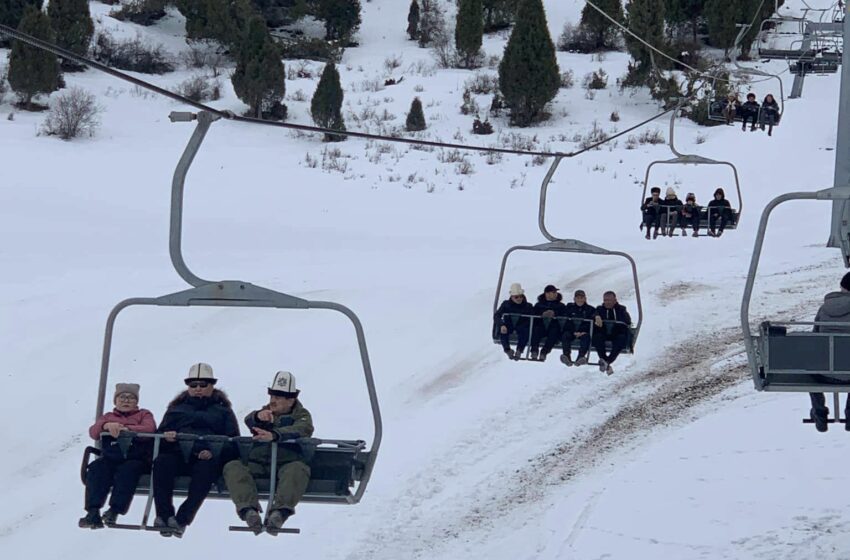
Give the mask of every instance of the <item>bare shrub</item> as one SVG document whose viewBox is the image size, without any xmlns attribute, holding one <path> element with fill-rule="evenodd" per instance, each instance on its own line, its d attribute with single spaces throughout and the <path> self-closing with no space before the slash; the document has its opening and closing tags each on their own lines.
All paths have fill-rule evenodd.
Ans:
<svg viewBox="0 0 850 560">
<path fill-rule="evenodd" d="M 607 139 L 608 135 L 599 125 L 598 121 L 594 120 L 592 124 L 591 130 L 584 134 L 579 133 L 572 139 L 578 143 L 581 149 L 587 149 Z M 598 146 L 592 149 L 599 149 Z"/>
<path fill-rule="evenodd" d="M 503 154 L 499 152 L 488 152 L 486 155 L 486 160 L 485 160 L 488 165 L 494 165 L 501 162 L 503 159 Z"/>
<path fill-rule="evenodd" d="M 64 140 L 69 140 L 85 134 L 92 137 L 100 124 L 99 114 L 103 111 L 97 103 L 94 95 L 80 88 L 74 87 L 59 95 L 54 99 L 49 112 L 42 126 L 42 132 L 47 135 L 55 135 Z"/>
<path fill-rule="evenodd" d="M 164 46 L 160 44 L 154 45 L 145 41 L 138 35 L 134 39 L 122 40 L 115 40 L 107 31 L 101 31 L 95 37 L 93 53 L 94 58 L 102 63 L 119 69 L 152 74 L 161 74 L 175 70 L 169 54 L 165 51 Z"/>
<path fill-rule="evenodd" d="M 628 150 L 632 150 L 636 149 L 638 145 L 638 141 L 636 136 L 630 134 L 625 142 L 625 148 Z"/>
<path fill-rule="evenodd" d="M 618 111 L 614 110 L 611 114 L 610 117 L 610 121 L 613 122 L 619 122 L 620 120 L 620 116 Z"/>
<path fill-rule="evenodd" d="M 469 161 L 464 159 L 456 164 L 455 169 L 456 174 L 463 175 L 469 175 L 474 173 L 474 165 Z"/>
<path fill-rule="evenodd" d="M 480 109 L 475 99 L 472 94 L 469 90 L 465 90 L 463 94 L 462 100 L 462 104 L 460 110 L 461 114 L 465 115 L 469 115 L 478 114 Z"/>
<path fill-rule="evenodd" d="M 566 22 L 557 43 L 557 47 L 559 51 L 586 53 L 593 52 L 596 48 L 596 41 L 592 32 L 586 26 L 580 25 L 576 25 Z"/>
<path fill-rule="evenodd" d="M 322 151 L 321 168 L 326 171 L 336 171 L 344 174 L 348 169 L 348 160 L 350 156 L 342 153 L 341 149 L 337 148 L 326 148 Z"/>
<path fill-rule="evenodd" d="M 538 146 L 539 141 L 536 135 L 529 137 L 519 133 L 510 132 L 506 135 L 501 137 L 500 141 L 503 147 L 507 147 L 513 150 L 520 151 L 534 151 Z"/>
<path fill-rule="evenodd" d="M 0 74 L 0 104 L 4 102 L 5 95 L 8 91 L 8 86 L 6 72 Z"/>
<path fill-rule="evenodd" d="M 403 57 L 400 55 L 396 55 L 394 54 L 384 59 L 384 67 L 388 73 L 392 73 L 392 71 L 400 67 L 402 63 Z"/>
<path fill-rule="evenodd" d="M 315 73 L 307 61 L 302 60 L 288 64 L 286 70 L 287 74 L 286 78 L 289 80 L 302 79 L 311 79 L 315 77 Z"/>
<path fill-rule="evenodd" d="M 420 93 L 425 91 L 425 89 L 423 85 L 421 84 L 417 84 L 414 88 L 414 92 Z"/>
<path fill-rule="evenodd" d="M 431 42 L 431 52 L 440 68 L 450 68 L 458 66 L 458 55 L 452 39 L 448 33 L 443 32 L 435 34 Z"/>
<path fill-rule="evenodd" d="M 569 89 L 573 87 L 575 82 L 574 73 L 570 68 L 564 72 L 560 74 L 560 87 L 565 89 Z"/>
<path fill-rule="evenodd" d="M 648 144 L 654 145 L 658 144 L 662 144 L 666 142 L 666 140 L 663 134 L 660 129 L 653 129 L 651 130 L 644 130 L 637 138 L 640 145 Z"/>
<path fill-rule="evenodd" d="M 299 89 L 290 95 L 290 100 L 298 102 L 304 102 L 309 99 L 307 95 L 303 90 Z"/>
<path fill-rule="evenodd" d="M 459 163 L 465 160 L 465 156 L 457 148 L 452 150 L 441 150 L 438 156 L 438 160 L 442 163 Z"/>
<path fill-rule="evenodd" d="M 477 73 L 474 77 L 466 81 L 465 86 L 465 90 L 470 91 L 476 94 L 491 94 L 498 90 L 499 81 L 497 77 L 482 73 Z"/>
<path fill-rule="evenodd" d="M 700 144 L 704 144 L 707 140 L 707 136 L 701 133 L 697 133 L 695 140 L 695 143 L 699 145 Z"/>
<path fill-rule="evenodd" d="M 213 40 L 205 39 L 188 40 L 189 46 L 187 50 L 182 52 L 180 56 L 180 60 L 186 68 L 193 69 L 209 69 L 215 77 L 219 76 L 221 69 L 228 61 L 227 55 L 223 53 L 223 48 L 220 44 Z"/>
<path fill-rule="evenodd" d="M 588 90 L 599 90 L 607 88 L 608 82 L 608 74 L 601 68 L 598 70 L 587 74 L 583 79 L 583 87 Z"/>
<path fill-rule="evenodd" d="M 420 59 L 409 65 L 406 72 L 426 77 L 433 76 L 436 72 L 436 66 L 423 59 Z"/>
<path fill-rule="evenodd" d="M 182 95 L 196 102 L 213 101 L 220 99 L 222 83 L 216 78 L 211 80 L 206 76 L 198 74 L 191 77 L 182 82 L 178 87 L 178 92 Z"/>
</svg>

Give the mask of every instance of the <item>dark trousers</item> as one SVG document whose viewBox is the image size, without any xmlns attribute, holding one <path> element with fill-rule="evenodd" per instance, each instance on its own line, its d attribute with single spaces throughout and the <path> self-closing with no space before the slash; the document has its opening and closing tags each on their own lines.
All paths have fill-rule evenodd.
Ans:
<svg viewBox="0 0 850 560">
<path fill-rule="evenodd" d="M 826 401 L 824 393 L 809 393 L 812 407 L 814 414 L 823 418 L 827 418 L 829 414 L 829 410 L 826 405 Z M 850 413 L 850 395 L 849 393 L 845 405 L 845 419 Z"/>
<path fill-rule="evenodd" d="M 118 514 L 125 514 L 129 509 L 139 479 L 147 467 L 145 461 L 133 459 L 117 460 L 103 457 L 93 461 L 87 468 L 86 475 L 85 510 L 100 509 L 104 506 L 107 497 L 112 489 L 109 502 L 110 508 Z"/>
<path fill-rule="evenodd" d="M 220 476 L 222 469 L 221 460 L 214 458 L 207 460 L 202 460 L 192 457 L 188 463 L 184 462 L 181 454 L 177 453 L 160 454 L 154 461 L 153 468 L 154 498 L 157 516 L 165 520 L 174 515 L 180 525 L 189 525 L 208 494 L 212 485 Z M 176 476 L 191 476 L 188 491 L 188 495 L 175 514 L 173 503 L 173 496 Z"/>
<path fill-rule="evenodd" d="M 505 352 L 510 351 L 510 345 L 509 340 L 511 332 L 516 332 L 518 341 L 516 350 L 518 354 L 524 350 L 528 344 L 529 338 L 529 325 L 527 324 L 522 324 L 516 327 L 509 324 L 503 324 L 507 329 L 507 334 L 500 334 L 500 341 Z"/>
<path fill-rule="evenodd" d="M 571 353 L 571 345 L 574 340 L 578 340 L 579 344 L 578 357 L 583 357 L 587 355 L 591 345 L 591 336 L 587 331 L 583 336 L 577 337 L 574 330 L 569 330 L 565 332 L 563 340 L 563 354 L 569 356 Z"/>
<path fill-rule="evenodd" d="M 670 207 L 663 207 L 660 216 L 660 221 L 663 229 L 667 232 L 671 232 L 677 226 L 678 222 L 679 214 L 674 208 Z"/>
<path fill-rule="evenodd" d="M 536 318 L 534 321 L 534 326 L 531 339 L 531 348 L 532 352 L 537 352 L 541 341 L 545 337 L 545 341 L 543 345 L 542 352 L 546 354 L 550 353 L 555 344 L 559 339 L 561 335 L 561 330 L 557 319 L 550 319 L 548 326 L 544 324 L 545 322 L 543 318 Z"/>
<path fill-rule="evenodd" d="M 712 231 L 716 229 L 719 224 L 718 230 L 721 232 L 725 230 L 724 229 L 728 220 L 728 209 L 724 209 L 720 211 L 712 209 L 709 213 L 709 227 Z"/>
<path fill-rule="evenodd" d="M 682 213 L 682 226 L 683 230 L 686 225 L 690 225 L 694 232 L 698 232 L 700 224 L 700 216 L 698 211 L 694 210 L 689 217 Z"/>
<path fill-rule="evenodd" d="M 609 334 L 600 329 L 600 331 L 595 332 L 593 338 L 593 346 L 597 353 L 600 359 L 604 360 L 609 364 L 614 362 L 625 347 L 627 340 L 626 334 L 616 332 Z M 606 349 L 606 343 L 609 340 L 613 345 L 609 354 Z"/>
<path fill-rule="evenodd" d="M 648 209 L 643 212 L 643 224 L 647 227 L 647 231 L 652 227 L 659 228 L 659 214 L 657 209 Z"/>
<path fill-rule="evenodd" d="M 744 112 L 742 115 L 743 119 L 743 123 L 742 128 L 746 128 L 747 121 L 752 121 L 752 126 L 754 129 L 757 124 L 758 117 L 758 113 L 750 112 Z"/>
</svg>

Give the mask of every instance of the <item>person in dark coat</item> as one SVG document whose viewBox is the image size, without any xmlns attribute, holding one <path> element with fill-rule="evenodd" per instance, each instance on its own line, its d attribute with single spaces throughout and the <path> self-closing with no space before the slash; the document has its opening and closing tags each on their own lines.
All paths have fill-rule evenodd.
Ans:
<svg viewBox="0 0 850 560">
<path fill-rule="evenodd" d="M 86 467 L 85 508 L 88 514 L 79 520 L 79 527 L 95 529 L 116 524 L 119 515 L 125 514 L 129 509 L 140 476 L 150 470 L 152 440 L 139 439 L 133 442 L 127 451 L 126 457 L 118 445 L 118 438 L 122 432 L 153 433 L 157 427 L 151 411 L 138 407 L 140 385 L 131 383 L 117 383 L 113 401 L 115 406 L 113 410 L 99 417 L 89 429 L 91 439 L 102 441 L 101 456 Z M 105 504 L 107 496 L 110 496 L 108 509 L 101 518 L 100 510 Z"/>
<path fill-rule="evenodd" d="M 813 331 L 821 333 L 850 333 L 850 273 L 846 273 L 842 278 L 839 291 L 826 294 L 824 300 L 815 317 Z M 828 428 L 829 409 L 826 405 L 824 393 L 810 393 L 811 406 L 810 416 L 819 432 L 826 432 Z M 850 393 L 845 406 L 845 420 L 850 414 Z M 850 431 L 850 423 L 845 423 L 845 430 Z M 828 323 L 845 323 L 832 325 Z"/>
<path fill-rule="evenodd" d="M 668 187 L 666 191 L 665 198 L 661 203 L 660 211 L 662 236 L 673 236 L 674 229 L 677 227 L 678 221 L 683 204 L 672 187 Z"/>
<path fill-rule="evenodd" d="M 593 345 L 599 357 L 599 370 L 610 375 L 615 372 L 611 365 L 627 345 L 629 329 L 632 321 L 626 307 L 618 303 L 616 295 L 613 291 L 606 291 L 603 297 L 603 304 L 596 308 L 595 328 L 593 335 Z M 606 342 L 611 342 L 612 347 L 609 353 L 606 349 Z"/>
<path fill-rule="evenodd" d="M 700 212 L 701 208 L 697 205 L 695 195 L 694 193 L 687 193 L 685 204 L 681 207 L 682 227 L 682 235 L 686 237 L 686 231 L 685 226 L 691 226 L 693 231 L 691 236 L 695 237 L 699 237 L 700 217 Z"/>
<path fill-rule="evenodd" d="M 587 303 L 586 293 L 582 290 L 576 290 L 574 294 L 574 302 L 567 304 L 564 312 L 567 320 L 563 329 L 563 354 L 560 361 L 568 366 L 575 365 L 579 366 L 587 364 L 588 360 L 587 355 L 591 345 L 591 334 L 593 321 L 596 316 L 596 309 Z M 571 344 L 577 340 L 579 344 L 578 354 L 575 363 L 571 360 Z"/>
<path fill-rule="evenodd" d="M 641 229 L 646 228 L 645 238 L 650 240 L 650 230 L 654 227 L 653 239 L 657 238 L 660 222 L 660 211 L 661 201 L 660 197 L 661 189 L 658 187 L 651 187 L 651 197 L 646 199 L 641 206 L 643 221 L 642 219 Z"/>
<path fill-rule="evenodd" d="M 537 302 L 534 306 L 534 314 L 540 318 L 534 320 L 531 339 L 530 359 L 544 361 L 556 343 L 561 337 L 561 331 L 558 317 L 563 317 L 566 307 L 562 302 L 562 296 L 555 285 L 546 285 L 543 293 L 538 296 Z M 538 349 L 541 341 L 545 336 L 546 340 L 538 358 Z"/>
<path fill-rule="evenodd" d="M 760 126 L 761 130 L 765 130 L 765 126 L 768 125 L 768 135 L 772 137 L 772 130 L 774 125 L 779 121 L 780 109 L 779 105 L 774 98 L 772 94 L 767 94 L 764 99 L 761 108 L 761 121 Z"/>
<path fill-rule="evenodd" d="M 748 121 L 751 121 L 751 130 L 755 132 L 760 111 L 760 105 L 756 100 L 756 96 L 752 93 L 748 93 L 746 97 L 747 101 L 741 105 L 741 113 L 743 120 L 742 131 L 746 130 L 746 125 Z"/>
<path fill-rule="evenodd" d="M 731 218 L 731 204 L 725 197 L 725 193 L 723 188 L 717 188 L 714 194 L 713 200 L 709 202 L 707 211 L 709 223 L 709 235 L 713 237 L 720 237 L 722 234 L 727 223 Z"/>
<path fill-rule="evenodd" d="M 153 525 L 165 536 L 181 536 L 196 514 L 222 470 L 222 465 L 233 457 L 232 449 L 227 445 L 216 457 L 208 444 L 202 441 L 196 441 L 187 462 L 176 442 L 177 434 L 212 435 L 234 437 L 239 435 L 238 423 L 229 400 L 224 392 L 215 388 L 216 379 L 210 366 L 200 362 L 191 367 L 188 377 L 184 379 L 187 389 L 172 400 L 157 431 L 166 437 L 153 464 L 154 501 L 156 508 L 156 518 Z M 187 498 L 175 513 L 173 499 L 175 480 L 179 476 L 191 476 Z"/>
<path fill-rule="evenodd" d="M 493 330 L 499 338 L 505 353 L 510 359 L 519 360 L 527 345 L 530 337 L 530 316 L 534 315 L 534 307 L 528 302 L 523 289 L 519 283 L 514 283 L 510 286 L 509 299 L 503 301 L 494 315 L 494 325 Z M 515 351 L 510 348 L 510 336 L 514 331 L 517 335 L 517 347 Z"/>
</svg>

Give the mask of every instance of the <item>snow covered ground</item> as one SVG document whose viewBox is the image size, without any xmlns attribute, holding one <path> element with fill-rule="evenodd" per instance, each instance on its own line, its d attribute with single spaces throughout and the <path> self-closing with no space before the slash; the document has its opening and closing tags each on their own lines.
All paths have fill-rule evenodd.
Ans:
<svg viewBox="0 0 850 560">
<path fill-rule="evenodd" d="M 0 467 L 5 507 L 0 510 L 0 552 L 9 557 L 146 558 L 159 554 L 248 555 L 280 552 L 312 558 L 817 559 L 846 557 L 850 516 L 834 492 L 847 480 L 843 460 L 850 446 L 840 429 L 823 435 L 798 421 L 808 412 L 806 396 L 755 393 L 745 367 L 737 313 L 758 217 L 766 202 L 783 192 L 832 186 L 839 76 L 807 78 L 803 98 L 787 102 L 782 124 L 772 138 L 733 127 L 702 128 L 679 121 L 677 148 L 734 163 L 740 172 L 745 207 L 741 227 L 719 238 L 644 240 L 638 228 L 643 175 L 650 161 L 672 157 L 665 144 L 626 150 L 624 140 L 562 163 L 550 189 L 548 224 L 554 234 L 628 252 L 638 261 L 645 316 L 636 356 L 618 360 L 613 378 L 588 368 L 508 362 L 488 337 L 500 256 L 511 245 L 543 242 L 537 228 L 538 187 L 546 169 L 527 158 L 464 154 L 475 170 L 464 176 L 446 154 L 354 140 L 327 147 L 315 138 L 225 122 L 215 123 L 187 179 L 184 247 L 188 265 L 203 278 L 244 280 L 306 298 L 338 301 L 356 310 L 365 326 L 384 419 L 384 440 L 364 502 L 355 507 L 301 506 L 293 522 L 303 534 L 275 540 L 225 532 L 235 518 L 231 504 L 208 500 L 182 542 L 134 532 L 78 530 L 82 499 L 78 463 L 95 406 L 103 324 L 112 305 L 127 297 L 160 295 L 184 288 L 166 253 L 170 178 L 192 125 L 168 123 L 167 113 L 182 107 L 91 71 L 67 76 L 68 82 L 98 93 L 106 112 L 98 135 L 70 143 L 35 135 L 44 116 L 0 106 L 0 144 L 3 163 L 0 232 L 0 432 L 9 457 Z M 277 369 L 294 370 L 321 437 L 372 439 L 371 419 L 351 329 L 328 313 L 132 309 L 118 320 L 111 381 L 140 381 L 142 403 L 160 418 L 191 362 L 211 362 L 241 415 L 264 401 L 264 385 Z M 365 3 L 360 47 L 347 51 L 341 67 L 351 129 L 399 127 L 414 94 L 423 99 L 431 138 L 495 144 L 498 138 L 471 136 L 471 116 L 460 116 L 461 91 L 474 72 L 433 69 L 430 54 L 403 39 L 407 2 L 376 0 Z M 825 249 L 830 208 L 826 203 L 797 203 L 775 212 L 756 288 L 753 317 L 809 318 L 843 273 L 838 251 Z M 559 52 L 560 65 L 575 72 L 577 86 L 562 91 L 552 107 L 553 119 L 531 130 L 509 131 L 503 121 L 493 121 L 502 139 L 514 132 L 555 150 L 575 150 L 572 138 L 593 125 L 620 130 L 658 111 L 645 92 L 619 92 L 612 83 L 625 73 L 626 55 L 612 52 L 601 60 Z M 635 312 L 630 272 L 621 258 L 522 255 L 510 260 L 507 281 L 521 281 L 533 299 L 546 283 L 586 290 L 593 304 L 610 288 Z M 650 180 L 707 201 L 718 185 L 733 190 L 726 170 L 664 170 Z M 181 19 L 174 15 L 149 30 L 111 20 L 100 3 L 91 3 L 101 26 L 129 36 L 139 31 L 175 52 L 183 48 Z M 305 122 L 316 77 L 286 83 L 291 121 Z M 579 15 L 582 2 L 548 0 L 546 4 L 552 35 Z M 609 73 L 611 87 L 586 100 L 580 78 L 601 66 Z M 173 87 L 192 73 L 182 69 L 154 80 Z M 215 106 L 243 110 L 225 79 L 226 95 Z M 372 82 L 404 74 L 402 84 L 370 92 Z M 491 37 L 485 48 L 499 55 L 505 38 Z M 403 64 L 390 72 L 383 61 L 397 54 Z M 142 500 L 137 500 L 129 518 L 141 516 Z M 667 134 L 667 121 L 648 126 Z M 759 66 L 780 73 L 779 62 Z M 385 108 L 395 119 L 375 118 Z M 621 122 L 607 119 L 616 108 Z"/>
</svg>

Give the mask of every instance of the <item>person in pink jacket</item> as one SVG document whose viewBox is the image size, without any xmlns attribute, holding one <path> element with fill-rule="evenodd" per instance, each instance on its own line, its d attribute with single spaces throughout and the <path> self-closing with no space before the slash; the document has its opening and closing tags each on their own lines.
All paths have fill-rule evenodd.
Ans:
<svg viewBox="0 0 850 560">
<path fill-rule="evenodd" d="M 115 524 L 118 516 L 126 513 L 131 503 L 140 476 L 150 469 L 150 441 L 136 439 L 125 457 L 117 444 L 117 438 L 122 431 L 153 433 L 157 427 L 152 412 L 138 407 L 140 385 L 130 383 L 117 383 L 114 397 L 114 409 L 100 417 L 89 429 L 90 438 L 102 441 L 101 457 L 87 466 L 86 477 L 85 507 L 87 515 L 79 520 L 79 527 L 96 529 Z M 104 505 L 111 489 L 110 508 L 101 517 L 100 510 Z M 101 436 L 104 432 L 109 434 Z"/>
</svg>

